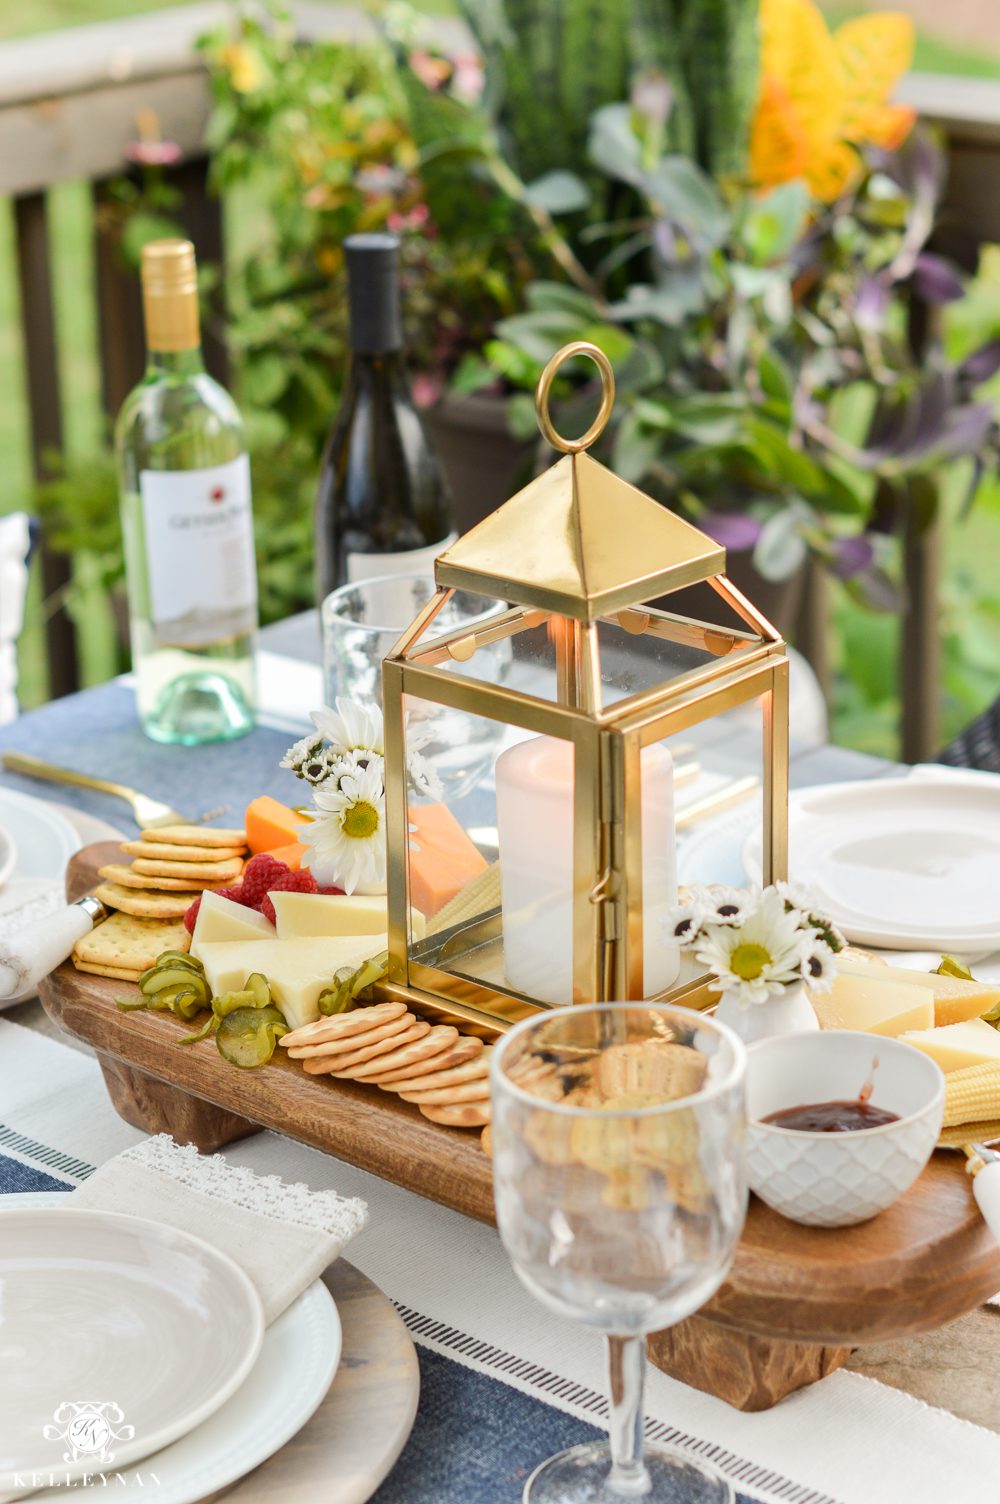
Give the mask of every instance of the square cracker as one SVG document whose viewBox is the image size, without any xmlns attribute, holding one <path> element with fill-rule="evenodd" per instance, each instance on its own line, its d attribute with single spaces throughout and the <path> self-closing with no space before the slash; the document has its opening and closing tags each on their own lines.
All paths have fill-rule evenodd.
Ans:
<svg viewBox="0 0 1000 1504">
<path fill-rule="evenodd" d="M 78 971 L 101 976 L 138 983 L 142 972 L 125 968 L 105 967 L 80 961 L 74 953 L 72 958 L 75 967 Z"/>
<path fill-rule="evenodd" d="M 109 907 L 140 917 L 167 919 L 183 918 L 191 904 L 202 895 L 195 891 L 164 893 L 126 887 L 115 883 L 103 883 L 95 891 L 94 896 Z"/>
<path fill-rule="evenodd" d="M 142 839 L 150 842 L 192 846 L 221 847 L 246 846 L 246 830 L 226 830 L 199 826 L 179 825 L 175 826 L 143 830 Z"/>
<path fill-rule="evenodd" d="M 130 971 L 140 972 L 154 965 L 159 954 L 168 949 L 188 951 L 191 939 L 182 921 L 139 917 L 117 911 L 74 946 L 74 959 L 88 964 Z"/>
<path fill-rule="evenodd" d="M 98 875 L 107 881 L 136 889 L 172 892 L 176 891 L 185 892 L 224 888 L 231 885 L 227 882 L 210 879 L 154 877 L 136 873 L 132 867 L 120 864 L 109 864 L 98 869 Z M 195 871 L 194 863 L 190 870 Z"/>
<path fill-rule="evenodd" d="M 243 846 L 220 847 L 177 845 L 140 840 L 121 842 L 120 849 L 124 854 L 158 860 L 180 861 L 190 863 L 225 861 L 238 857 L 242 858 L 246 850 Z"/>
<path fill-rule="evenodd" d="M 238 857 L 223 861 L 196 862 L 192 861 L 153 860 L 137 856 L 132 863 L 133 872 L 146 876 L 185 879 L 191 876 L 199 880 L 224 881 L 233 882 L 242 872 L 244 864 L 242 858 Z"/>
</svg>

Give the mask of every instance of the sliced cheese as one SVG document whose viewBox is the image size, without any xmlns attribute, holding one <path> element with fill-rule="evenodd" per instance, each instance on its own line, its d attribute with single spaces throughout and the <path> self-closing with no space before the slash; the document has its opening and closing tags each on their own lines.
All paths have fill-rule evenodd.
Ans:
<svg viewBox="0 0 1000 1504">
<path fill-rule="evenodd" d="M 844 1029 L 875 1033 L 895 1037 L 906 1031 L 930 1029 L 934 1023 L 934 998 L 927 988 L 911 983 L 882 977 L 887 968 L 873 966 L 862 975 L 845 970 L 838 974 L 830 991 L 809 997 L 822 1029 Z"/>
<path fill-rule="evenodd" d="M 387 901 L 385 895 L 332 895 L 277 891 L 270 895 L 275 910 L 278 938 L 285 940 L 300 937 L 362 935 L 382 933 L 387 930 Z M 413 909 L 410 916 L 414 938 L 423 939 L 427 930 L 424 915 Z"/>
<path fill-rule="evenodd" d="M 974 1019 L 920 1032 L 908 1032 L 901 1035 L 901 1039 L 930 1055 L 946 1073 L 968 1066 L 989 1062 L 1000 1061 L 1000 1033 L 982 1019 Z"/>
<path fill-rule="evenodd" d="M 446 805 L 439 803 L 409 807 L 408 813 L 411 835 L 409 858 L 411 900 L 415 908 L 430 918 L 489 865 Z"/>
<path fill-rule="evenodd" d="M 318 1016 L 318 1000 L 320 992 L 331 985 L 334 973 L 342 966 L 357 966 L 387 949 L 387 937 L 385 932 L 373 935 L 296 938 L 292 940 L 272 939 L 248 946 L 243 942 L 230 942 L 205 945 L 201 957 L 213 995 L 242 989 L 251 973 L 260 972 L 268 979 L 275 999 L 291 1028 L 299 1028 Z"/>
<path fill-rule="evenodd" d="M 1000 985 L 983 983 L 938 974 L 917 971 L 852 959 L 838 961 L 840 973 L 889 979 L 904 983 L 919 985 L 934 991 L 934 1025 L 940 1027 L 980 1017 L 1000 1002 Z"/>
<path fill-rule="evenodd" d="M 210 891 L 206 891 L 202 896 L 191 944 L 191 954 L 201 960 L 200 948 L 203 944 L 241 941 L 245 943 L 276 937 L 276 930 L 262 914 Z"/>
</svg>

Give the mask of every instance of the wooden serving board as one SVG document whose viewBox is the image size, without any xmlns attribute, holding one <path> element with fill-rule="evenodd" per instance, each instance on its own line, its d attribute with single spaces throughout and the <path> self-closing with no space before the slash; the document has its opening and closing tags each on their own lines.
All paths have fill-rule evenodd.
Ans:
<svg viewBox="0 0 1000 1504">
<path fill-rule="evenodd" d="M 872 1221 L 849 1229 L 814 1229 L 793 1224 L 752 1196 L 744 1234 L 726 1281 L 698 1315 L 648 1339 L 651 1359 L 669 1373 L 745 1409 L 760 1409 L 841 1365 L 854 1347 L 931 1330 L 956 1319 L 1000 1290 L 1000 1248 L 981 1219 L 961 1156 L 939 1152 L 907 1193 Z M 476 1130 L 456 1130 L 431 1123 L 398 1097 L 363 1084 L 309 1076 L 284 1055 L 258 1070 L 240 1071 L 223 1062 L 211 1040 L 180 1049 L 175 1040 L 189 1028 L 169 1014 L 119 1011 L 113 1000 L 133 985 L 80 973 L 68 961 L 41 984 L 42 1004 L 58 1024 L 97 1049 L 114 1105 L 126 1120 L 150 1132 L 167 1131 L 207 1152 L 263 1126 L 285 1133 L 482 1221 L 493 1222 L 492 1174 Z M 87 847 L 72 861 L 66 885 L 72 900 L 90 890 L 112 847 Z"/>
</svg>

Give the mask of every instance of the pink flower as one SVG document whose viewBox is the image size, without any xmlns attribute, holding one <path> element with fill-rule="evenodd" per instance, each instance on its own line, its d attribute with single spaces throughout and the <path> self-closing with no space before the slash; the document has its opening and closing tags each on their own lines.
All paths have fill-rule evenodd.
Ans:
<svg viewBox="0 0 1000 1504">
<path fill-rule="evenodd" d="M 181 159 L 182 151 L 178 144 L 170 141 L 142 140 L 128 144 L 125 155 L 129 161 L 146 166 L 158 165 L 162 166 L 173 165 Z"/>
<path fill-rule="evenodd" d="M 410 54 L 409 63 L 412 70 L 430 91 L 437 90 L 448 80 L 452 73 L 452 65 L 445 59 L 433 57 L 426 50 L 416 50 Z"/>
</svg>

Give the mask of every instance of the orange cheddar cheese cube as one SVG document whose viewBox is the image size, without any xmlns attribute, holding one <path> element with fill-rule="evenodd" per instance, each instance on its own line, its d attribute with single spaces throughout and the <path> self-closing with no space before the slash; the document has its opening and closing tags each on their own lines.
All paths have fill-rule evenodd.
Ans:
<svg viewBox="0 0 1000 1504">
<path fill-rule="evenodd" d="M 252 853 L 273 852 L 281 848 L 298 843 L 297 829 L 306 822 L 303 816 L 268 796 L 259 796 L 247 806 L 245 821 L 248 845 Z"/>
<path fill-rule="evenodd" d="M 308 848 L 300 842 L 297 841 L 291 844 L 270 850 L 269 854 L 276 860 L 282 862 L 293 871 L 300 870 L 302 859 Z"/>
<path fill-rule="evenodd" d="M 435 914 L 488 865 L 459 823 L 445 805 L 439 804 L 410 807 L 407 817 L 412 828 L 409 858 L 411 904 L 428 918 Z"/>
</svg>

